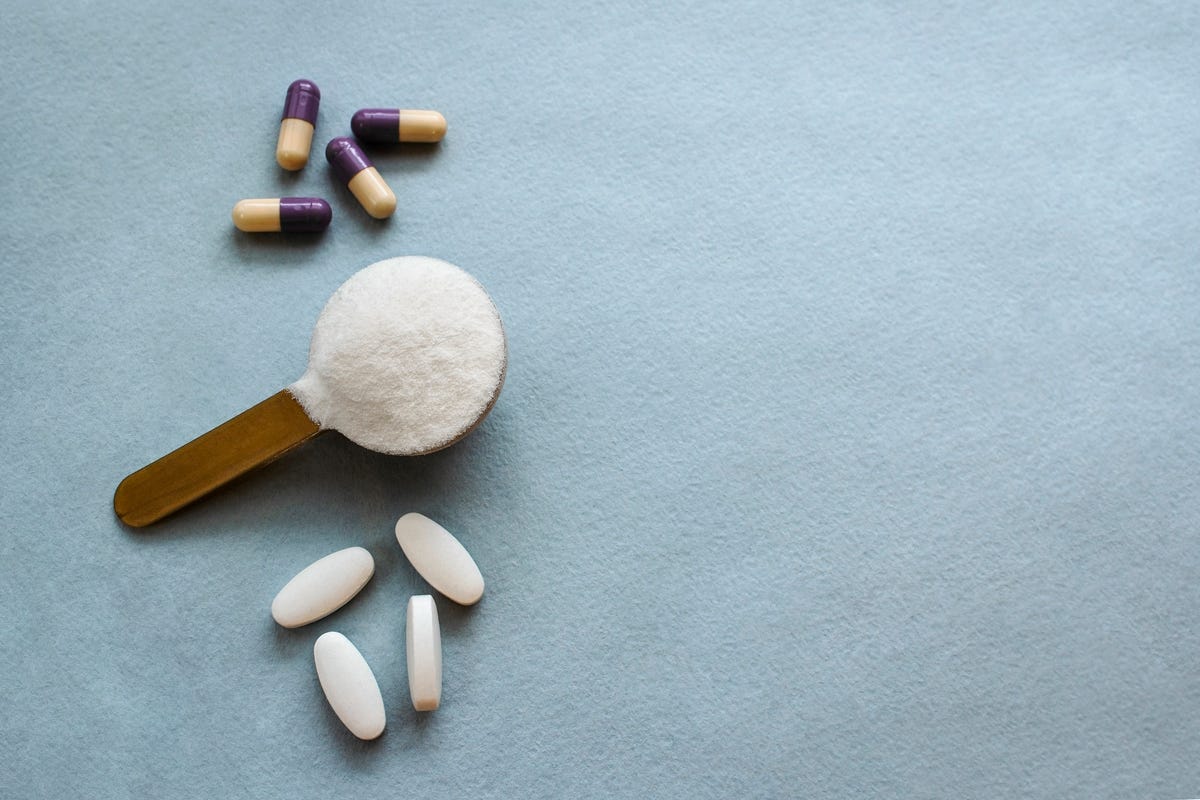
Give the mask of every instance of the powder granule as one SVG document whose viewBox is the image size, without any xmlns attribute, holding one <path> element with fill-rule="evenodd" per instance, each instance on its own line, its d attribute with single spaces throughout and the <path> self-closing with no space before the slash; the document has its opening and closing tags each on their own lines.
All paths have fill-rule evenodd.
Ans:
<svg viewBox="0 0 1200 800">
<path fill-rule="evenodd" d="M 449 445 L 469 431 L 494 403 L 503 382 L 506 364 L 505 337 L 498 312 L 482 286 L 466 272 L 447 262 L 430 257 L 408 256 L 379 261 L 353 275 L 330 297 L 313 330 L 307 372 L 288 389 L 320 427 L 338 430 L 357 444 L 383 453 L 407 455 L 425 453 Z"/>
</svg>

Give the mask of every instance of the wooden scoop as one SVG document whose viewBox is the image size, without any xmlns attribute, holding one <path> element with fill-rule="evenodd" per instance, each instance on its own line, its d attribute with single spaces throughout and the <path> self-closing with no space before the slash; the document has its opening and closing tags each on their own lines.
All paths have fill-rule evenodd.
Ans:
<svg viewBox="0 0 1200 800">
<path fill-rule="evenodd" d="M 456 443 L 476 428 L 494 405 L 503 384 L 507 363 L 503 328 L 490 298 L 473 278 L 447 262 L 425 257 L 402 257 L 379 262 L 356 273 L 331 297 L 316 324 L 308 372 L 296 384 L 275 394 L 196 439 L 124 478 L 114 494 L 114 511 L 124 523 L 138 528 L 163 518 L 256 467 L 266 464 L 325 430 L 338 429 L 350 439 L 378 451 L 408 455 L 426 454 Z M 404 319 L 406 308 L 432 303 L 445 303 L 448 292 L 459 317 L 477 311 L 475 319 L 494 317 L 495 329 L 473 330 L 493 368 L 482 370 L 473 385 L 453 385 L 455 398 L 474 397 L 479 401 L 461 404 L 461 413 L 438 429 L 397 446 L 381 441 L 376 431 L 340 421 L 335 407 L 339 397 L 362 402 L 352 391 L 336 385 L 344 373 L 322 374 L 321 359 L 314 359 L 318 340 L 324 348 L 351 347 L 362 338 L 337 336 L 336 323 L 365 296 L 377 297 L 383 291 L 395 293 L 397 285 L 412 290 L 397 296 L 395 319 Z M 438 342 L 454 337 L 454 314 L 448 314 L 436 331 L 415 331 L 391 324 L 392 315 L 371 318 L 372 333 L 379 337 L 411 336 L 417 342 Z M 374 399 L 379 417 L 391 419 L 399 412 L 418 415 L 422 410 L 411 403 L 398 410 L 386 394 Z M 321 422 L 312 418 L 296 395 L 311 398 L 315 386 L 329 387 L 327 395 L 319 395 Z M 373 387 L 395 379 L 388 370 L 369 375 Z M 419 345 L 406 351 L 411 359 L 420 359 L 424 354 Z M 416 276 L 410 282 L 398 281 L 396 270 L 410 270 L 401 277 Z M 356 355 L 349 352 L 337 354 L 342 364 Z M 372 369 L 369 360 L 362 369 Z M 471 351 L 478 358 L 480 348 Z"/>
</svg>

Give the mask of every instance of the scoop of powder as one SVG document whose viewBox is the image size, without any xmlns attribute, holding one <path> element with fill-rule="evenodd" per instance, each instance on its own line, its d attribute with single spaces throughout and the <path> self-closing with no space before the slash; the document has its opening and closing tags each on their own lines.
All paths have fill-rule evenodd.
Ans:
<svg viewBox="0 0 1200 800">
<path fill-rule="evenodd" d="M 505 337 L 498 313 L 482 286 L 459 267 L 435 258 L 411 256 L 382 260 L 356 273 L 337 290 L 325 305 L 312 334 L 307 372 L 289 388 L 311 418 L 323 428 L 336 429 L 356 443 L 379 452 L 409 455 L 430 452 L 452 443 L 469 431 L 494 403 L 502 385 L 506 363 Z"/>
</svg>

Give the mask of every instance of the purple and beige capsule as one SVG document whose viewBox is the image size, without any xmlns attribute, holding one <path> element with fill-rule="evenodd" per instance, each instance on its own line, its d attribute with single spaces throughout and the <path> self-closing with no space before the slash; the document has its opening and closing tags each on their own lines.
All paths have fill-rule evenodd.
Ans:
<svg viewBox="0 0 1200 800">
<path fill-rule="evenodd" d="M 247 233 L 274 232 L 292 233 L 317 232 L 325 230 L 330 223 L 332 216 L 331 206 L 322 198 L 302 197 L 277 198 L 240 200 L 235 206 L 232 213 L 233 222 L 236 228 Z"/>
<path fill-rule="evenodd" d="M 355 140 L 349 137 L 339 137 L 330 141 L 326 148 L 326 157 L 339 179 L 344 182 L 369 215 L 377 219 L 384 219 L 391 216 L 395 209 L 397 200 L 393 192 Z"/>
<path fill-rule="evenodd" d="M 398 142 L 435 143 L 443 140 L 447 125 L 444 116 L 437 111 L 404 109 L 361 109 L 352 116 L 351 127 L 356 137 L 363 141 L 384 144 L 394 144 Z"/>
<path fill-rule="evenodd" d="M 276 158 L 279 165 L 285 169 L 293 171 L 302 169 L 306 164 L 309 156 L 320 99 L 320 92 L 316 84 L 309 80 L 301 79 L 290 84 L 287 91 L 277 145 Z"/>
</svg>

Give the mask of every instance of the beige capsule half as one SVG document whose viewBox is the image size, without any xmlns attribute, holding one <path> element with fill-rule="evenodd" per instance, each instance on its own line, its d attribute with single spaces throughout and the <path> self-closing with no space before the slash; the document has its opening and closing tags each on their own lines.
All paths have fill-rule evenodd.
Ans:
<svg viewBox="0 0 1200 800">
<path fill-rule="evenodd" d="M 249 233 L 276 232 L 281 231 L 280 220 L 280 205 L 279 198 L 264 198 L 262 199 L 244 199 L 235 204 L 232 213 L 232 220 L 234 225 L 238 230 Z"/>
<path fill-rule="evenodd" d="M 420 110 L 400 109 L 399 114 L 399 141 L 404 142 L 431 143 L 440 142 L 445 136 L 447 125 L 444 116 L 439 112 L 431 110 Z"/>
<path fill-rule="evenodd" d="M 348 188 L 371 217 L 378 219 L 386 219 L 394 213 L 397 203 L 397 199 L 394 193 L 375 167 L 371 166 L 355 175 L 348 183 Z"/>
<path fill-rule="evenodd" d="M 276 155 L 277 163 L 283 168 L 290 171 L 296 171 L 302 169 L 307 163 L 314 134 L 314 125 L 304 120 L 292 118 L 288 118 L 281 121 L 277 144 Z"/>
</svg>

